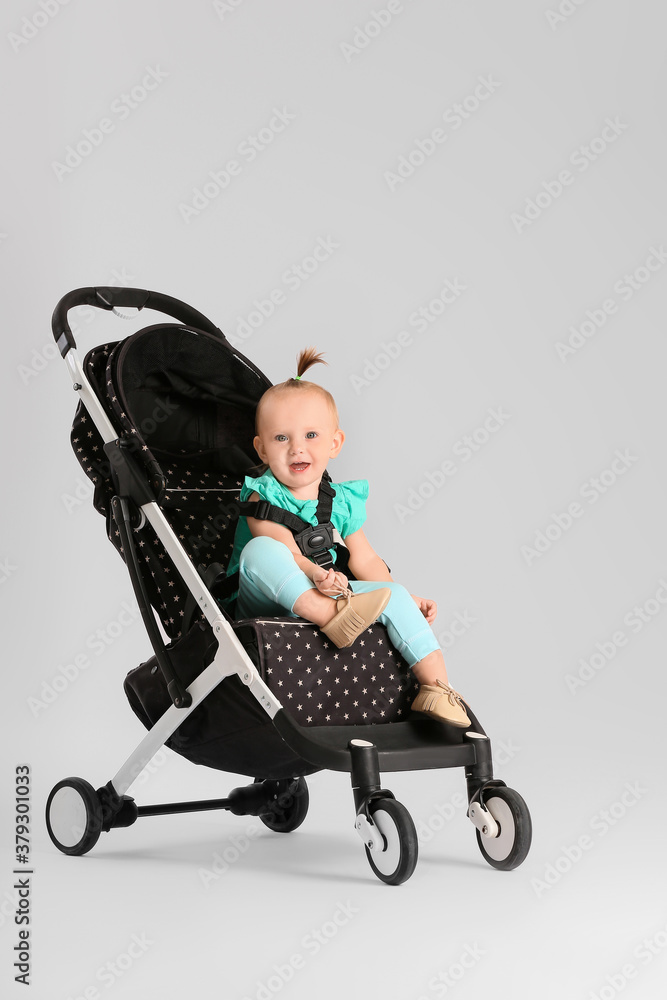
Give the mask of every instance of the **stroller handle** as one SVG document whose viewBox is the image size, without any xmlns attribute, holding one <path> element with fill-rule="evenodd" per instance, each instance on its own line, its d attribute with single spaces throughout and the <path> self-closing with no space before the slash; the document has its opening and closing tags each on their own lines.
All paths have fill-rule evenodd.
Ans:
<svg viewBox="0 0 667 1000">
<path fill-rule="evenodd" d="M 76 348 L 76 343 L 68 321 L 68 311 L 76 306 L 86 305 L 108 310 L 112 310 L 117 307 L 135 308 L 140 310 L 146 307 L 166 314 L 187 325 L 191 325 L 224 340 L 224 336 L 220 330 L 201 313 L 176 298 L 157 292 L 134 288 L 111 286 L 84 287 L 73 290 L 62 297 L 55 308 L 52 318 L 52 328 L 55 340 L 63 359 L 71 348 Z"/>
</svg>

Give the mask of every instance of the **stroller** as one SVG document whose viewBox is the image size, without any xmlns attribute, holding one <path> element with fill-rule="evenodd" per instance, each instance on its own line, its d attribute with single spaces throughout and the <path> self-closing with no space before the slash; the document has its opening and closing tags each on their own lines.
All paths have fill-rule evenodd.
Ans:
<svg viewBox="0 0 667 1000">
<path fill-rule="evenodd" d="M 139 817 L 214 809 L 255 816 L 272 831 L 291 832 L 305 820 L 309 802 L 306 776 L 324 768 L 351 773 L 356 827 L 373 873 L 386 884 L 398 885 L 412 876 L 418 857 L 418 837 L 410 813 L 381 783 L 380 772 L 464 766 L 469 810 L 482 856 L 495 868 L 509 870 L 523 863 L 531 843 L 531 818 L 523 797 L 493 776 L 490 740 L 469 707 L 470 729 L 456 728 L 409 710 L 418 688 L 405 662 L 390 643 L 385 627 L 377 621 L 347 649 L 333 648 L 315 624 L 294 616 L 235 620 L 233 583 L 225 577 L 240 511 L 239 494 L 244 478 L 260 464 L 252 443 L 257 402 L 272 383 L 204 315 L 173 297 L 135 288 L 89 287 L 73 290 L 60 300 L 52 317 L 53 334 L 79 397 L 71 438 L 75 454 L 94 486 L 93 505 L 106 519 L 108 536 L 125 561 L 154 655 L 126 675 L 124 686 L 130 705 L 148 731 L 111 780 L 99 788 L 76 776 L 59 781 L 47 796 L 46 821 L 51 841 L 66 855 L 82 855 L 91 850 L 103 832 L 133 824 Z M 254 779 L 219 799 L 138 806 L 126 792 L 164 744 L 192 762 Z M 176 320 L 143 328 L 125 339 L 93 348 L 81 364 L 68 320 L 69 309 L 84 305 L 98 309 L 150 308 Z"/>
</svg>

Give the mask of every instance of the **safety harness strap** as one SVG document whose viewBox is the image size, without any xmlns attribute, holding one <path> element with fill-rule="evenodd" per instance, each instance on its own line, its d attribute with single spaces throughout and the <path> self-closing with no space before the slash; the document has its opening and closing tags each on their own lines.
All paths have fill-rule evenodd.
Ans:
<svg viewBox="0 0 667 1000">
<path fill-rule="evenodd" d="M 265 520 L 270 520 L 286 526 L 292 531 L 300 551 L 321 566 L 328 568 L 334 565 L 329 549 L 334 547 L 333 528 L 331 521 L 332 502 L 336 492 L 331 485 L 331 478 L 325 469 L 320 482 L 316 514 L 318 525 L 312 525 L 299 516 L 265 500 L 239 502 L 240 515 Z"/>
<path fill-rule="evenodd" d="M 303 519 L 279 506 L 272 504 L 266 500 L 262 499 L 257 501 L 243 501 L 238 504 L 239 512 L 243 516 L 264 520 L 270 520 L 284 525 L 294 532 L 298 532 L 302 530 L 304 523 Z"/>
</svg>

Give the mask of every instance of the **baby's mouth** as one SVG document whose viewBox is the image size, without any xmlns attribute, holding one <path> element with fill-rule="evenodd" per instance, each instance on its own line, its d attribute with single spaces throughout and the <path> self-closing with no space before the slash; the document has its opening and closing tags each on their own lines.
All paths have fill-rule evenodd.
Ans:
<svg viewBox="0 0 667 1000">
<path fill-rule="evenodd" d="M 304 462 L 299 463 L 290 463 L 290 470 L 294 472 L 303 472 L 309 467 L 310 463 Z"/>
</svg>

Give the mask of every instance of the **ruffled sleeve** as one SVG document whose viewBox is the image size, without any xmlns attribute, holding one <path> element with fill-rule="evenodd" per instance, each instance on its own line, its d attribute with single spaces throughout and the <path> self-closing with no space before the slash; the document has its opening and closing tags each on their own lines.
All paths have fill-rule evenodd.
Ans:
<svg viewBox="0 0 667 1000">
<path fill-rule="evenodd" d="M 245 476 L 244 483 L 241 489 L 239 497 L 241 501 L 246 501 L 254 491 L 263 499 L 273 503 L 277 503 L 275 484 L 276 482 L 274 477 L 266 473 L 257 478 Z"/>
<path fill-rule="evenodd" d="M 366 502 L 369 492 L 369 484 L 367 480 L 354 480 L 333 484 L 336 491 L 336 497 L 334 501 L 334 512 L 340 513 L 342 525 L 338 530 L 343 538 L 357 531 L 365 522 L 367 517 L 366 510 Z"/>
</svg>

